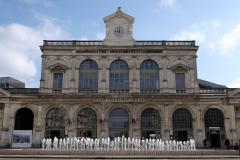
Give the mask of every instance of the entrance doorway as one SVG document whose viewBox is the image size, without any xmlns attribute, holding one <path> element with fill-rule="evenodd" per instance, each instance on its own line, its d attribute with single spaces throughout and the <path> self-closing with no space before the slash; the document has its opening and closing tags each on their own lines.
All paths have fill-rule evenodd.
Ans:
<svg viewBox="0 0 240 160">
<path fill-rule="evenodd" d="M 46 116 L 45 135 L 46 138 L 52 138 L 56 137 L 59 138 L 64 138 L 65 136 L 65 114 L 63 110 L 58 108 L 51 108 L 53 109 L 49 110 Z"/>
<path fill-rule="evenodd" d="M 157 139 L 161 138 L 161 134 L 160 131 L 152 130 L 142 130 L 141 135 L 142 138 L 147 138 L 145 139 L 154 138 L 159 138 Z"/>
<path fill-rule="evenodd" d="M 83 108 L 85 109 L 80 110 L 77 117 L 77 136 L 80 137 L 96 138 L 97 136 L 97 115 L 96 113 L 93 109 L 89 108 Z"/>
<path fill-rule="evenodd" d="M 187 141 L 188 139 L 188 132 L 186 131 L 175 131 L 174 135 L 174 139 L 176 139 L 178 141 Z"/>
<path fill-rule="evenodd" d="M 33 130 L 33 121 L 34 117 L 33 113 L 30 109 L 26 108 L 22 108 L 18 110 L 15 117 L 15 121 L 14 130 Z"/>
<path fill-rule="evenodd" d="M 212 148 L 215 148 L 220 147 L 220 127 L 209 127 L 209 132 L 210 136 L 209 134 L 210 140 L 210 144 Z"/>
<path fill-rule="evenodd" d="M 77 134 L 78 137 L 85 137 L 92 138 L 96 138 L 96 132 L 91 130 L 79 130 Z"/>
<path fill-rule="evenodd" d="M 225 132 L 224 121 L 224 114 L 220 110 L 215 108 L 211 108 L 205 113 L 204 118 L 206 137 L 209 141 L 210 143 L 210 147 L 212 148 L 216 148 L 221 147 L 221 136 L 222 138 Z"/>
<path fill-rule="evenodd" d="M 184 108 L 178 108 L 173 114 L 172 124 L 173 126 L 173 135 L 175 140 L 182 141 L 186 141 L 191 138 L 193 137 L 192 134 L 192 117 L 191 112 Z"/>
<path fill-rule="evenodd" d="M 112 110 L 110 114 L 109 121 L 109 136 L 112 140 L 115 137 L 121 137 L 123 136 L 128 137 L 129 123 L 129 116 L 127 111 L 123 109 L 119 108 Z"/>
<path fill-rule="evenodd" d="M 50 138 L 52 139 L 56 138 L 54 137 L 60 138 L 60 131 L 58 130 L 51 130 L 50 133 Z"/>
<path fill-rule="evenodd" d="M 156 110 L 153 108 L 148 108 L 144 110 L 141 115 L 141 137 L 144 138 L 162 138 L 160 137 L 161 133 L 161 122 L 160 113 Z"/>
</svg>

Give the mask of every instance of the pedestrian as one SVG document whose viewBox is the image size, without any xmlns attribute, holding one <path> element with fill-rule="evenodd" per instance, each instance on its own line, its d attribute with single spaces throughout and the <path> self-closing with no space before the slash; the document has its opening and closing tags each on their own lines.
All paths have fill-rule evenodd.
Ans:
<svg viewBox="0 0 240 160">
<path fill-rule="evenodd" d="M 230 147 L 230 142 L 228 138 L 224 141 L 226 142 L 224 143 L 227 149 L 231 148 Z"/>
<path fill-rule="evenodd" d="M 207 139 L 205 138 L 203 139 L 204 149 L 207 147 Z"/>
<path fill-rule="evenodd" d="M 234 150 L 238 150 L 239 148 L 239 147 L 238 143 L 235 143 L 234 148 Z"/>
</svg>

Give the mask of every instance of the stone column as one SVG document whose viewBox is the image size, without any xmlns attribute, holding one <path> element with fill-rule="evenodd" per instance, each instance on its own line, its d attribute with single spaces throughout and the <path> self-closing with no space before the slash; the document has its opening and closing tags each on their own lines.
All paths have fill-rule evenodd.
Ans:
<svg viewBox="0 0 240 160">
<path fill-rule="evenodd" d="M 232 106 L 226 106 L 229 110 L 230 118 L 229 116 L 229 121 L 231 128 L 229 128 L 230 133 L 229 137 L 231 144 L 235 144 L 237 142 L 238 144 L 237 135 L 236 121 L 235 116 L 236 118 L 235 114 L 234 105 L 230 105 Z"/>
<path fill-rule="evenodd" d="M 105 72 L 105 76 L 106 78 L 104 84 L 105 82 L 105 87 L 103 84 L 103 86 L 105 89 L 105 93 L 109 93 L 110 85 L 110 81 L 109 77 L 110 79 L 109 74 L 109 68 L 106 68 Z"/>
<path fill-rule="evenodd" d="M 74 89 L 75 87 L 75 93 L 78 93 L 79 91 L 78 92 L 79 88 L 79 75 L 80 77 L 79 72 L 79 67 L 76 67 L 75 70 L 75 84 Z"/>
<path fill-rule="evenodd" d="M 201 116 L 202 114 L 202 110 L 199 108 L 203 108 L 203 106 L 197 106 L 196 111 L 196 122 L 192 125 L 195 126 L 194 137 L 194 138 L 196 142 L 197 147 L 203 147 L 203 139 L 205 138 L 205 134 L 203 133 L 205 133 L 204 126 L 204 120 Z"/>
<path fill-rule="evenodd" d="M 34 145 L 38 147 L 39 146 L 41 146 L 41 142 L 44 137 L 44 128 L 45 124 L 44 126 L 45 119 L 42 118 L 45 117 L 41 115 L 43 114 L 42 111 L 42 106 L 39 105 L 37 111 L 37 118 L 33 121 L 37 123 L 34 124 L 35 136 Z"/>
<path fill-rule="evenodd" d="M 5 106 L 4 110 L 3 125 L 1 137 L 1 143 L 2 145 L 7 147 L 10 146 L 11 138 L 10 140 L 10 135 L 12 134 L 9 127 L 9 118 L 10 108 L 10 104 L 6 103 Z"/>
<path fill-rule="evenodd" d="M 169 106 L 168 104 L 164 104 L 164 111 L 163 115 L 164 113 L 164 117 L 163 126 L 164 126 L 163 131 L 164 129 L 163 134 L 163 140 L 168 140 L 170 139 L 171 131 L 172 133 L 171 129 L 171 125 L 172 127 L 171 122 L 171 118 L 169 116 Z"/>
</svg>

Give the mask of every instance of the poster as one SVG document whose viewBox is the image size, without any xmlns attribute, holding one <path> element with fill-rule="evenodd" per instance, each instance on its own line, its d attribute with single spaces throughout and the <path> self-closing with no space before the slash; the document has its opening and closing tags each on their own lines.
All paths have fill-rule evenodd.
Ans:
<svg viewBox="0 0 240 160">
<path fill-rule="evenodd" d="M 32 130 L 13 130 L 12 137 L 12 147 L 15 148 L 30 148 L 32 145 Z"/>
</svg>

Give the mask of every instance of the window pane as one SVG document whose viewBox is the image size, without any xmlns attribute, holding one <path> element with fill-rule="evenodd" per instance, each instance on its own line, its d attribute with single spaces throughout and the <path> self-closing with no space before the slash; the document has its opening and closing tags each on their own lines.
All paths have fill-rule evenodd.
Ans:
<svg viewBox="0 0 240 160">
<path fill-rule="evenodd" d="M 84 108 L 86 109 L 82 109 L 78 114 L 77 121 L 77 128 L 88 129 L 96 129 L 97 127 L 97 116 L 95 111 L 90 108 Z"/>
<path fill-rule="evenodd" d="M 173 115 L 173 128 L 176 129 L 191 129 L 192 127 L 192 118 L 191 114 L 188 110 L 184 109 L 179 109 L 175 111 Z"/>
<path fill-rule="evenodd" d="M 85 61 L 81 63 L 80 67 L 79 76 L 79 89 L 82 90 L 98 90 L 98 67 L 96 62 L 92 60 L 85 60 Z"/>
<path fill-rule="evenodd" d="M 223 129 L 224 127 L 224 118 L 223 114 L 220 110 L 216 109 L 210 109 L 205 113 L 204 120 L 205 124 L 205 128 L 214 127 L 219 127 Z"/>
<path fill-rule="evenodd" d="M 159 88 L 159 77 L 158 64 L 151 60 L 147 60 L 143 62 L 140 67 L 140 86 L 141 90 L 158 90 Z"/>
<path fill-rule="evenodd" d="M 155 129 L 153 130 L 161 129 L 160 115 L 159 112 L 154 109 L 150 108 L 145 110 L 144 110 L 141 115 L 141 128 L 144 129 Z"/>
<path fill-rule="evenodd" d="M 176 90 L 184 90 L 185 88 L 185 74 L 183 73 L 177 73 L 175 74 L 176 84 Z"/>
<path fill-rule="evenodd" d="M 62 89 L 63 77 L 63 73 L 54 73 L 53 76 L 53 88 L 56 89 Z"/>
<path fill-rule="evenodd" d="M 57 108 L 54 108 L 49 111 L 48 112 L 46 118 L 46 129 L 64 129 L 65 125 L 64 127 L 65 121 L 65 114 L 62 110 Z"/>
<path fill-rule="evenodd" d="M 112 63 L 110 67 L 110 85 L 110 90 L 128 90 L 129 86 L 129 71 L 128 66 L 126 62 L 121 60 L 117 60 L 113 62 Z"/>
</svg>

